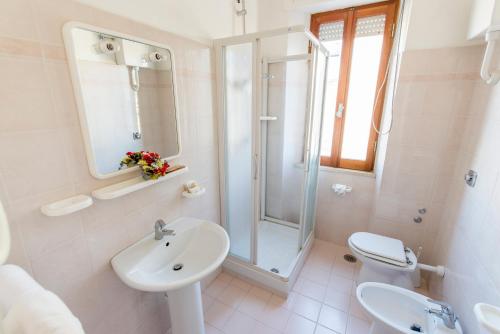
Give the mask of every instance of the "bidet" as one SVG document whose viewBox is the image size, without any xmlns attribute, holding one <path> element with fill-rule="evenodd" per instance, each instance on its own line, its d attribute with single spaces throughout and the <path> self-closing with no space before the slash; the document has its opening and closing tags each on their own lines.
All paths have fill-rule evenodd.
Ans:
<svg viewBox="0 0 500 334">
<path fill-rule="evenodd" d="M 442 301 L 439 301 L 431 299 L 427 299 L 428 302 L 439 305 L 441 308 L 441 310 L 436 310 L 431 308 L 427 308 L 426 311 L 438 317 L 443 320 L 443 324 L 450 329 L 455 329 L 458 318 L 454 312 L 452 306 L 449 304 Z"/>
<path fill-rule="evenodd" d="M 425 296 L 403 288 L 383 283 L 367 282 L 359 285 L 356 291 L 356 296 L 361 305 L 371 318 L 372 324 L 369 334 L 413 334 L 417 333 L 440 334 L 462 334 L 461 326 L 450 305 L 442 302 L 431 300 Z M 432 312 L 427 311 L 437 304 L 441 305 L 443 309 L 440 311 L 435 310 Z M 454 328 L 450 328 L 453 324 Z"/>
</svg>

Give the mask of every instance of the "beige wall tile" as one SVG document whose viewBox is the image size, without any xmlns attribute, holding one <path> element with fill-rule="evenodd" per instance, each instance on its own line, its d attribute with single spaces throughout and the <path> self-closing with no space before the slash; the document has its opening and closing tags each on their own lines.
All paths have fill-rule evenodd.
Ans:
<svg viewBox="0 0 500 334">
<path fill-rule="evenodd" d="M 172 220 L 182 215 L 194 216 L 219 222 L 218 160 L 215 128 L 213 54 L 207 46 L 69 1 L 61 0 L 21 0 L 0 3 L 0 70 L 4 78 L 0 86 L 0 149 L 5 158 L 0 159 L 0 196 L 6 207 L 12 230 L 13 247 L 9 261 L 25 268 L 44 286 L 60 295 L 84 325 L 87 333 L 165 333 L 169 327 L 168 308 L 162 294 L 145 294 L 127 287 L 121 282 L 111 268 L 109 261 L 120 250 L 151 232 L 156 219 Z M 172 47 L 179 71 L 178 86 L 183 154 L 175 163 L 188 164 L 192 172 L 183 176 L 130 195 L 110 201 L 95 200 L 95 204 L 82 212 L 67 216 L 52 218 L 41 215 L 40 206 L 80 193 L 89 193 L 93 190 L 132 177 L 127 175 L 110 180 L 97 180 L 90 175 L 87 162 L 72 85 L 62 39 L 62 25 L 68 21 L 78 21 L 164 43 Z M 194 201 L 181 198 L 182 184 L 190 179 L 196 179 L 207 187 L 207 195 Z"/>
</svg>

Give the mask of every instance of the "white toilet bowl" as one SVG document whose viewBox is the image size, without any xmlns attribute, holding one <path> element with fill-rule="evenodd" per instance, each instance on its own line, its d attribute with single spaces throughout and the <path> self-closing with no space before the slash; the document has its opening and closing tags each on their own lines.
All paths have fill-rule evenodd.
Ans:
<svg viewBox="0 0 500 334">
<path fill-rule="evenodd" d="M 356 292 L 356 297 L 361 305 L 371 318 L 372 324 L 369 334 L 414 334 L 419 333 L 418 328 L 420 329 L 420 333 L 435 334 L 463 334 L 462 330 L 458 320 L 455 323 L 455 329 L 450 329 L 446 327 L 441 319 L 425 310 L 431 308 L 436 308 L 435 304 L 430 302 L 427 297 L 409 290 L 387 284 L 372 282 L 368 282 L 359 285 Z"/>
<path fill-rule="evenodd" d="M 411 249 L 405 248 L 403 244 L 400 240 L 366 232 L 358 232 L 351 235 L 348 241 L 349 248 L 356 257 L 362 264 L 361 270 L 357 279 L 358 283 L 371 282 L 377 282 L 395 285 L 404 288 L 413 290 L 413 288 L 419 286 L 419 271 L 417 267 L 417 258 Z"/>
</svg>

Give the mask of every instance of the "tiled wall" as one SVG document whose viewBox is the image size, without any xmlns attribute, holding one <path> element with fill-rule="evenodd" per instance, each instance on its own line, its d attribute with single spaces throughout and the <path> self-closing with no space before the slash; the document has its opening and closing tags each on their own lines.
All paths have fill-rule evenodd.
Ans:
<svg viewBox="0 0 500 334">
<path fill-rule="evenodd" d="M 469 47 L 408 51 L 403 54 L 399 81 L 395 99 L 393 130 L 389 137 L 384 167 L 379 180 L 364 176 L 325 171 L 321 172 L 316 231 L 319 238 L 343 244 L 352 232 L 366 230 L 401 239 L 415 249 L 419 246 L 424 246 L 423 261 L 430 260 L 434 238 L 430 237 L 437 231 L 451 180 L 472 94 L 472 89 L 478 76 L 482 47 Z M 353 186 L 353 192 L 343 197 L 336 196 L 331 189 L 332 183 L 344 183 Z M 414 224 L 412 218 L 418 215 L 418 208 L 427 208 L 421 224 Z"/>
<path fill-rule="evenodd" d="M 318 195 L 315 234 L 316 238 L 328 241 L 333 242 L 339 245 L 347 245 L 347 240 L 352 233 L 360 231 L 367 231 L 372 214 L 372 208 L 375 195 L 375 179 L 370 176 L 364 176 L 339 172 L 320 170 L 319 177 Z M 336 183 L 350 185 L 354 190 L 342 197 L 335 194 L 331 186 Z"/>
<path fill-rule="evenodd" d="M 439 224 L 452 176 L 460 142 L 466 122 L 465 118 L 472 95 L 472 89 L 478 76 L 482 50 L 481 46 L 408 51 L 403 54 L 400 76 L 395 99 L 393 130 L 389 137 L 383 172 L 374 205 L 374 212 L 370 225 L 370 231 L 399 238 L 415 250 L 420 246 L 424 248 L 422 261 L 429 261 L 436 232 Z M 423 222 L 419 224 L 413 223 L 413 217 L 418 216 L 419 208 L 426 208 L 427 214 L 421 215 Z"/>
<path fill-rule="evenodd" d="M 3 76 L 0 85 L 0 199 L 5 204 L 12 231 L 13 247 L 9 262 L 20 265 L 44 286 L 56 292 L 82 321 L 87 333 L 164 333 L 169 325 L 166 304 L 161 294 L 140 293 L 123 285 L 111 269 L 108 261 L 118 251 L 151 231 L 155 220 L 160 217 L 168 221 L 178 216 L 187 215 L 219 221 L 218 167 L 216 149 L 216 131 L 213 106 L 214 80 L 211 52 L 208 47 L 143 25 L 65 0 L 19 0 L 0 2 L 0 72 Z M 189 166 L 190 172 L 182 176 L 115 200 L 95 202 L 94 206 L 75 214 L 54 218 L 45 217 L 40 212 L 40 206 L 75 194 L 86 193 L 130 176 L 105 181 L 94 179 L 89 173 L 62 38 L 62 25 L 71 19 L 170 45 L 176 58 L 183 153 L 178 162 Z M 182 183 L 194 178 L 207 187 L 206 195 L 195 200 L 183 199 L 180 195 Z"/>
<path fill-rule="evenodd" d="M 454 170 L 450 170 L 448 179 L 451 185 L 434 250 L 434 262 L 445 265 L 447 269 L 444 281 L 436 278 L 431 281 L 431 289 L 442 297 L 453 304 L 459 315 L 467 333 L 479 333 L 472 310 L 475 303 L 484 302 L 500 306 L 500 264 L 498 259 L 500 234 L 500 158 L 498 144 L 500 140 L 500 85 L 488 86 L 481 80 L 475 80 L 471 85 L 472 100 L 468 108 L 463 108 L 463 131 L 457 139 L 461 141 L 458 151 L 458 158 Z M 477 184 L 473 189 L 465 184 L 463 177 L 469 168 L 478 172 Z"/>
</svg>

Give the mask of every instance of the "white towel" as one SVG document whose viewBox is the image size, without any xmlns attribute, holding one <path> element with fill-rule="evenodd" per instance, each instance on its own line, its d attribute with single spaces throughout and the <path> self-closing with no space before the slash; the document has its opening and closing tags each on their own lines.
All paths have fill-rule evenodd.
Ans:
<svg viewBox="0 0 500 334">
<path fill-rule="evenodd" d="M 9 307 L 1 324 L 3 334 L 84 334 L 84 331 L 79 320 L 74 316 L 68 308 L 56 295 L 49 291 L 44 289 L 39 285 L 23 270 L 15 266 L 9 265 L 0 267 L 0 297 L 3 307 Z M 12 287 L 14 293 L 10 294 L 7 288 Z"/>
<path fill-rule="evenodd" d="M 84 331 L 79 320 L 75 317 L 67 307 L 56 295 L 49 291 L 45 290 L 38 290 L 24 295 L 22 299 L 13 306 L 3 321 L 3 334 L 84 334 Z"/>
<path fill-rule="evenodd" d="M 0 267 L 0 319 L 4 317 L 14 304 L 24 295 L 33 291 L 43 289 L 28 273 L 18 266 L 12 265 L 4 265 Z"/>
</svg>

